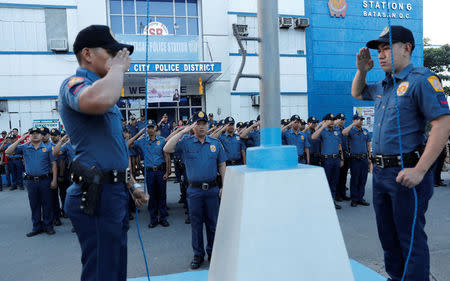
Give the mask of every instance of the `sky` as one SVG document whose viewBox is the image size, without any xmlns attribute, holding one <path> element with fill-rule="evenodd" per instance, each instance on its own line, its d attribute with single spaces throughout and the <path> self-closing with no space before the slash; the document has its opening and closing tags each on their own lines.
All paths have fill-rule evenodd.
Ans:
<svg viewBox="0 0 450 281">
<path fill-rule="evenodd" d="M 423 23 L 424 37 L 431 38 L 431 45 L 437 45 L 450 44 L 450 14 L 449 16 L 450 8 L 450 0 L 423 0 L 424 10 L 424 18 Z"/>
</svg>

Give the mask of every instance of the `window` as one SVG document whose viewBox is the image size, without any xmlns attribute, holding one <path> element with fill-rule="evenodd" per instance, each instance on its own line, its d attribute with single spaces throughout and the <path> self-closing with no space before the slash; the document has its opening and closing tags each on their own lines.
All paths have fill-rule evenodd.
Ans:
<svg viewBox="0 0 450 281">
<path fill-rule="evenodd" d="M 149 22 L 157 21 L 163 23 L 168 29 L 170 35 L 175 35 L 179 36 L 188 35 L 199 35 L 198 21 L 198 9 L 197 0 L 150 0 L 149 5 Z M 109 10 L 110 24 L 112 31 L 116 34 L 143 34 L 147 23 L 147 0 L 109 0 Z"/>
</svg>

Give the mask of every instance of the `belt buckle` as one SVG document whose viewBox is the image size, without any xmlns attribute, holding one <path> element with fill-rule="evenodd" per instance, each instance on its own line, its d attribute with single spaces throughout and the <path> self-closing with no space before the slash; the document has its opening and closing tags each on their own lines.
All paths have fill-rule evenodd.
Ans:
<svg viewBox="0 0 450 281">
<path fill-rule="evenodd" d="M 131 180 L 131 177 L 130 168 L 127 168 L 125 172 L 126 174 L 125 181 L 127 185 Z"/>
<path fill-rule="evenodd" d="M 209 184 L 207 183 L 202 183 L 201 186 L 202 190 L 204 190 L 205 191 L 209 189 Z"/>
<path fill-rule="evenodd" d="M 34 178 L 33 176 L 33 181 L 39 181 L 40 179 L 40 177 L 35 176 Z"/>
<path fill-rule="evenodd" d="M 375 158 L 376 162 L 376 165 L 380 167 L 380 168 L 384 168 L 385 167 L 384 165 L 384 161 L 382 156 L 377 155 Z"/>
<path fill-rule="evenodd" d="M 157 166 L 153 166 L 152 168 L 151 166 L 152 171 L 154 171 L 154 172 L 158 171 L 158 167 Z"/>
</svg>

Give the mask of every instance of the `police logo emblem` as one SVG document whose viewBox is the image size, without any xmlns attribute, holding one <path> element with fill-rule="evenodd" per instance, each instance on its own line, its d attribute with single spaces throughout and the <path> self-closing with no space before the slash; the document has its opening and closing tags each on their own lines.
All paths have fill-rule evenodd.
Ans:
<svg viewBox="0 0 450 281">
<path fill-rule="evenodd" d="M 434 76 L 431 76 L 427 79 L 428 81 L 432 86 L 436 92 L 444 92 L 443 87 L 438 77 L 433 75 Z"/>
<path fill-rule="evenodd" d="M 72 77 L 69 81 L 67 85 L 68 85 L 69 88 L 73 87 L 73 86 L 78 84 L 84 81 L 84 78 L 82 77 Z"/>
<path fill-rule="evenodd" d="M 205 115 L 204 114 L 201 110 L 198 114 L 199 119 L 200 118 L 204 118 Z"/>
<path fill-rule="evenodd" d="M 42 151 L 45 152 L 48 150 L 45 148 L 43 148 Z"/>
<path fill-rule="evenodd" d="M 409 86 L 409 82 L 402 82 L 399 86 L 397 90 L 397 96 L 403 96 L 407 91 Z"/>
<path fill-rule="evenodd" d="M 210 148 L 211 152 L 216 152 L 216 146 L 214 145 L 210 145 Z"/>
<path fill-rule="evenodd" d="M 304 140 L 304 136 L 301 136 L 301 140 Z"/>
<path fill-rule="evenodd" d="M 43 131 L 44 131 L 44 127 L 40 127 L 40 130 Z"/>
<path fill-rule="evenodd" d="M 236 136 L 236 140 L 240 140 L 240 137 L 238 136 Z"/>
<path fill-rule="evenodd" d="M 383 37 L 389 33 L 389 26 L 386 26 L 380 34 L 379 37 Z"/>
<path fill-rule="evenodd" d="M 336 131 L 334 132 L 335 136 L 338 136 L 338 132 Z"/>
<path fill-rule="evenodd" d="M 329 115 L 331 116 L 329 117 L 334 118 L 334 115 L 332 114 Z"/>
<path fill-rule="evenodd" d="M 160 145 L 160 141 L 158 141 L 155 143 L 159 146 Z"/>
<path fill-rule="evenodd" d="M 366 135 L 367 135 L 367 132 L 364 131 L 363 134 Z"/>
</svg>

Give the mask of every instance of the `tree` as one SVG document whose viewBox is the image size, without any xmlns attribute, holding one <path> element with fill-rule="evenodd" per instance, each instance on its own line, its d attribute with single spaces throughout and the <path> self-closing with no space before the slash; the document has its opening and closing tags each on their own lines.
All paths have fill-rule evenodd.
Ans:
<svg viewBox="0 0 450 281">
<path fill-rule="evenodd" d="M 424 38 L 424 66 L 428 68 L 439 75 L 442 80 L 446 81 L 450 81 L 450 45 L 446 44 L 438 48 L 431 47 L 429 38 Z M 446 95 L 450 95 L 450 87 L 446 86 L 444 89 Z"/>
</svg>

